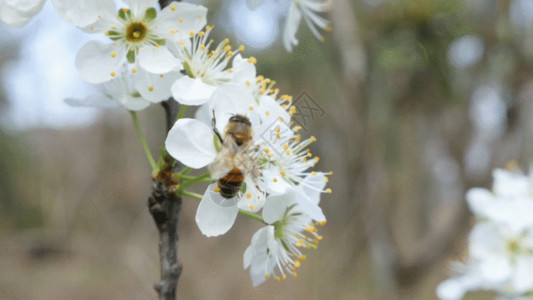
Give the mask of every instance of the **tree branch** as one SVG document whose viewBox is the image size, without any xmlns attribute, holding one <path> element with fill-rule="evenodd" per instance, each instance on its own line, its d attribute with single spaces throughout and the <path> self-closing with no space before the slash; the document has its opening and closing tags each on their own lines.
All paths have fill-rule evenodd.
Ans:
<svg viewBox="0 0 533 300">
<path fill-rule="evenodd" d="M 177 196 L 174 189 L 177 183 L 172 180 L 172 173 L 179 168 L 177 162 L 165 152 L 162 155 L 163 162 L 158 173 L 153 179 L 152 194 L 148 200 L 148 204 L 149 210 L 154 220 L 159 233 L 160 276 L 160 280 L 156 283 L 154 287 L 158 294 L 160 300 L 173 300 L 177 299 L 177 283 L 182 271 L 182 265 L 178 263 L 178 258 L 177 243 L 179 239 L 178 230 L 179 213 L 182 206 L 182 201 L 181 197 Z M 165 108 L 167 133 L 174 123 L 176 119 L 180 106 L 175 100 L 171 98 L 161 104 Z M 159 3 L 162 9 L 173 1 L 159 0 Z"/>
</svg>

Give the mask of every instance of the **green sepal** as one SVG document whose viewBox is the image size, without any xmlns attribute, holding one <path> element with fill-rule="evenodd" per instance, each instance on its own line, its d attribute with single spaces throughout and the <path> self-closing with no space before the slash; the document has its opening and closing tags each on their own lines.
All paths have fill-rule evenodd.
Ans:
<svg viewBox="0 0 533 300">
<path fill-rule="evenodd" d="M 120 33 L 116 31 L 108 31 L 107 34 L 110 39 L 114 41 L 121 39 Z"/>
<path fill-rule="evenodd" d="M 192 78 L 195 78 L 193 74 L 192 73 L 190 66 L 187 62 L 184 62 L 183 65 L 184 69 L 186 73 L 186 75 L 187 75 Z"/>
<path fill-rule="evenodd" d="M 222 144 L 219 138 L 216 134 L 213 134 L 213 141 L 215 148 L 218 151 L 216 152 L 220 151 Z"/>
<path fill-rule="evenodd" d="M 135 51 L 132 49 L 130 49 L 127 53 L 127 55 L 126 56 L 129 63 L 134 63 L 135 61 Z"/>
<path fill-rule="evenodd" d="M 118 14 L 119 18 L 125 21 L 131 18 L 131 10 L 122 8 L 118 10 Z"/>
<path fill-rule="evenodd" d="M 164 38 L 160 39 L 155 39 L 151 40 L 153 41 L 157 44 L 161 46 L 164 46 L 166 43 L 166 39 Z"/>
<path fill-rule="evenodd" d="M 156 9 L 152 7 L 153 8 L 148 8 L 145 12 L 144 18 L 142 19 L 146 22 L 149 22 L 155 19 L 157 15 L 157 13 Z"/>
</svg>

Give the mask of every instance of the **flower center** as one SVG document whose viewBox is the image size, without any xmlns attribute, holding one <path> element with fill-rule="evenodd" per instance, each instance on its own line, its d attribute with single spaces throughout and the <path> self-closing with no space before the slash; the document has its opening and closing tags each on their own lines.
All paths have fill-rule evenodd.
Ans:
<svg viewBox="0 0 533 300">
<path fill-rule="evenodd" d="M 146 36 L 147 30 L 146 26 L 141 22 L 135 22 L 137 23 L 132 23 L 128 26 L 127 30 L 126 39 L 130 42 L 134 43 L 138 43 L 144 40 L 145 36 Z"/>
</svg>

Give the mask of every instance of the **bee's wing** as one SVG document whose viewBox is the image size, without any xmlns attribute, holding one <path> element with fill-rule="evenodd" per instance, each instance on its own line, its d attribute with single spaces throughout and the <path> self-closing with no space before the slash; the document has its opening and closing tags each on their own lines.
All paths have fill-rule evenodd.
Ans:
<svg viewBox="0 0 533 300">
<path fill-rule="evenodd" d="M 234 167 L 234 163 L 232 158 L 233 154 L 230 148 L 226 147 L 222 147 L 222 148 L 218 153 L 213 162 L 209 167 L 209 170 L 212 178 L 218 179 L 223 177 L 231 171 Z"/>
<path fill-rule="evenodd" d="M 234 166 L 242 171 L 245 176 L 249 176 L 255 182 L 260 177 L 261 173 L 259 162 L 259 157 L 258 148 L 253 146 L 245 148 L 235 154 L 234 161 Z"/>
</svg>

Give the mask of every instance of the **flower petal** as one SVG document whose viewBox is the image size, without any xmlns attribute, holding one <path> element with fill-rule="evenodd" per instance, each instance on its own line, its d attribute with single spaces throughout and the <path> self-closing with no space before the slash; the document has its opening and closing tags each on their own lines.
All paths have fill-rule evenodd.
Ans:
<svg viewBox="0 0 533 300">
<path fill-rule="evenodd" d="M 0 19 L 9 26 L 18 27 L 26 25 L 34 15 L 38 13 L 42 8 L 44 4 L 44 0 L 16 0 L 12 1 L 4 1 L 0 2 Z"/>
<path fill-rule="evenodd" d="M 186 105 L 199 105 L 203 104 L 208 101 L 213 94 L 217 87 L 206 84 L 200 79 L 195 79 L 185 76 L 179 79 L 172 85 L 171 89 L 173 97 L 180 103 Z"/>
<path fill-rule="evenodd" d="M 301 21 L 302 15 L 301 11 L 298 8 L 295 1 L 291 1 L 291 4 L 284 31 L 283 36 L 283 44 L 287 51 L 291 52 L 294 46 L 298 45 L 298 41 L 295 36 Z"/>
<path fill-rule="evenodd" d="M 267 197 L 262 213 L 263 218 L 266 223 L 271 224 L 275 223 L 277 221 L 281 220 L 287 209 L 287 208 L 295 203 L 296 193 L 295 189 L 290 189 L 285 193 L 280 195 L 272 196 Z"/>
<path fill-rule="evenodd" d="M 169 132 L 165 144 L 168 153 L 184 164 L 192 168 L 201 168 L 207 165 L 213 161 L 217 153 L 213 143 L 213 132 L 211 128 L 202 122 L 192 119 L 185 118 L 177 121 Z"/>
<path fill-rule="evenodd" d="M 177 69 L 181 68 L 181 61 L 176 58 L 166 47 L 144 46 L 139 49 L 139 54 L 137 55 L 137 59 L 139 63 L 139 66 L 148 72 L 158 74 L 164 74 Z"/>
<path fill-rule="evenodd" d="M 173 2 L 163 9 L 153 23 L 155 30 L 159 35 L 176 42 L 190 38 L 190 31 L 198 32 L 205 26 L 206 22 L 207 9 L 203 6 L 189 3 L 177 2 Z"/>
<path fill-rule="evenodd" d="M 209 237 L 216 236 L 226 233 L 233 225 L 237 216 L 239 210 L 234 200 L 232 199 L 225 199 L 218 193 L 213 190 L 216 184 L 211 184 L 205 193 L 198 207 L 196 215 L 196 221 L 199 228 L 203 234 Z"/>
<path fill-rule="evenodd" d="M 251 178 L 247 177 L 245 179 L 246 189 L 238 203 L 238 207 L 243 210 L 247 211 L 256 212 L 260 210 L 263 206 L 265 201 L 265 193 L 259 190 L 256 185 Z"/>
<path fill-rule="evenodd" d="M 164 74 L 155 74 L 146 72 L 140 68 L 134 76 L 135 82 L 135 89 L 140 93 L 142 97 L 154 103 L 157 103 L 168 99 L 171 95 L 170 88 L 177 79 L 183 75 L 176 71 L 171 72 Z"/>
<path fill-rule="evenodd" d="M 72 98 L 68 98 L 64 99 L 65 103 L 71 106 L 78 107 L 86 107 L 109 108 L 114 108 L 119 107 L 118 103 L 114 101 L 106 95 L 102 94 L 94 94 L 82 99 Z"/>
<path fill-rule="evenodd" d="M 147 9 L 151 7 L 155 7 L 156 6 L 157 0 L 123 0 L 130 8 L 133 14 L 137 16 L 142 16 L 142 15 L 145 11 Z"/>
<path fill-rule="evenodd" d="M 116 17 L 116 6 L 114 1 L 102 0 L 80 0 L 76 1 L 66 0 L 52 0 L 53 5 L 60 18 L 68 23 L 81 28 L 85 28 L 94 23 L 99 19 L 103 19 L 110 20 Z"/>
<path fill-rule="evenodd" d="M 102 83 L 110 80 L 116 77 L 123 65 L 124 59 L 124 48 L 119 45 L 107 44 L 97 41 L 90 41 L 82 47 L 82 48 L 78 53 L 76 59 L 76 66 L 83 79 L 91 83 Z"/>
</svg>

